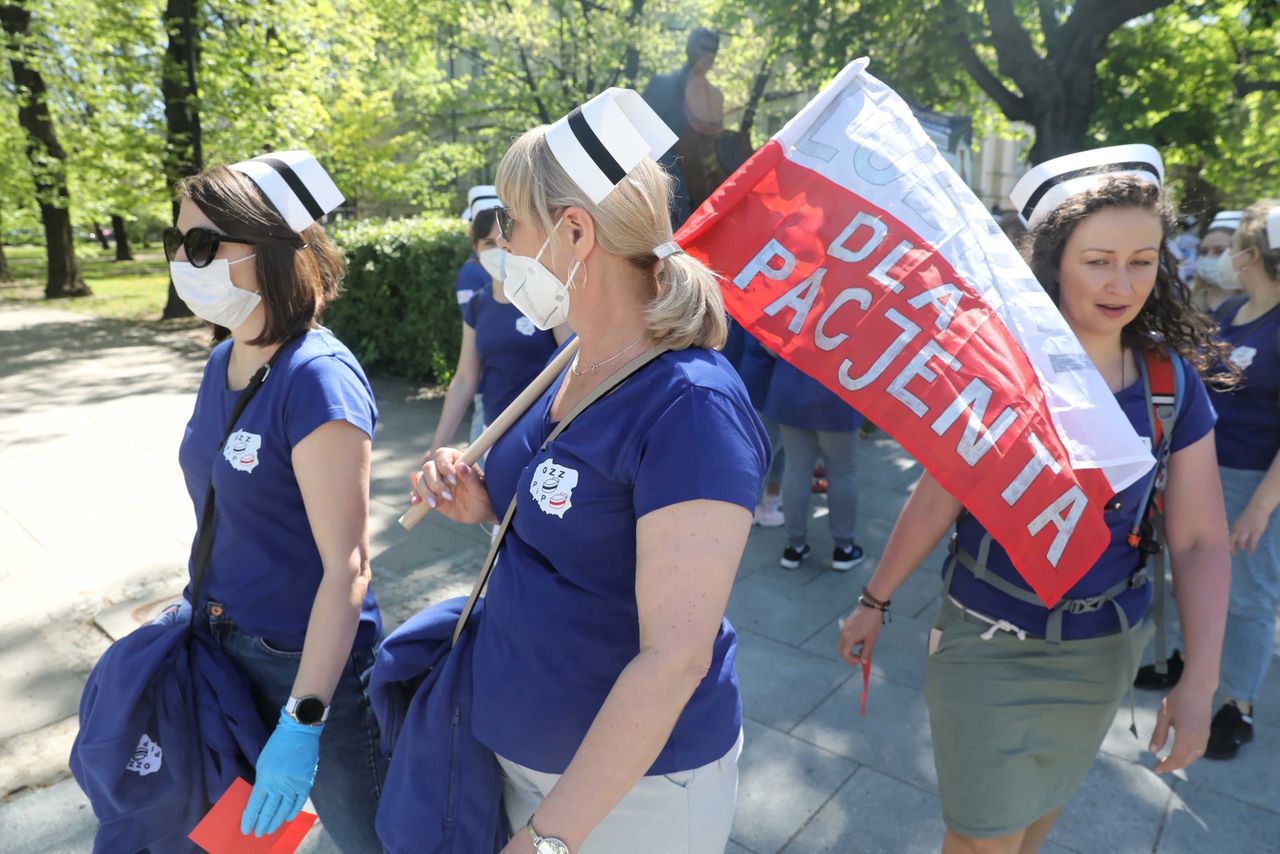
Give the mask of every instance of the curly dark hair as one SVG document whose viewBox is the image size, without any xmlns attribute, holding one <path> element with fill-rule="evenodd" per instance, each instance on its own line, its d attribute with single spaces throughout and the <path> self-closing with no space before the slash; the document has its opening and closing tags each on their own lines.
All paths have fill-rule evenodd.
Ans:
<svg viewBox="0 0 1280 854">
<path fill-rule="evenodd" d="M 1132 176 L 1120 175 L 1109 178 L 1098 187 L 1072 197 L 1054 210 L 1028 233 L 1020 245 L 1035 276 L 1056 305 L 1059 298 L 1059 271 L 1065 246 L 1077 226 L 1093 213 L 1110 208 L 1141 208 L 1157 214 L 1162 222 L 1162 239 L 1155 287 L 1137 316 L 1122 331 L 1122 344 L 1141 350 L 1150 350 L 1165 344 L 1188 361 L 1201 377 L 1219 387 L 1230 387 L 1238 382 L 1241 370 L 1229 361 L 1231 346 L 1218 338 L 1218 326 L 1212 319 L 1192 306 L 1190 289 L 1177 276 L 1178 263 L 1170 248 L 1169 237 L 1177 227 L 1176 216 L 1161 187 Z"/>
</svg>

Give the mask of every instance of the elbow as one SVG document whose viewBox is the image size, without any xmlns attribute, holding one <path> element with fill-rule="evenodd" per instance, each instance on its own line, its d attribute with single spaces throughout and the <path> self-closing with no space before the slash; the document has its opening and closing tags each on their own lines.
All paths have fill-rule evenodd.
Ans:
<svg viewBox="0 0 1280 854">
<path fill-rule="evenodd" d="M 710 648 L 673 647 L 669 648 L 654 648 L 648 651 L 664 684 L 690 697 L 710 672 L 712 661 L 712 652 Z"/>
</svg>

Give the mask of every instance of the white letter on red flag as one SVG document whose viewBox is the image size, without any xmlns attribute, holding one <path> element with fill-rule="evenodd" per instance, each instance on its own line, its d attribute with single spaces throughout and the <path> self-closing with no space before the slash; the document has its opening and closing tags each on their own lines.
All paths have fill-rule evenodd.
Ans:
<svg viewBox="0 0 1280 854">
<path fill-rule="evenodd" d="M 725 277 L 725 301 L 732 315 L 767 347 L 812 376 L 894 435 L 1006 548 L 1019 572 L 1047 605 L 1052 605 L 1090 568 L 1111 540 L 1102 509 L 1109 498 L 1145 473 L 1154 462 L 1053 304 L 984 207 L 943 159 L 899 96 L 866 72 L 866 59 L 851 64 L 712 196 L 676 235 L 683 248 Z"/>
</svg>

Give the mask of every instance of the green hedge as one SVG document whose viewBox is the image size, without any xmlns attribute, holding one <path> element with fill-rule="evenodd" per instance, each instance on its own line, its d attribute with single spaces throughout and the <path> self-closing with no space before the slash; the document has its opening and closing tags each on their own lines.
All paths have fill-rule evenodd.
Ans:
<svg viewBox="0 0 1280 854">
<path fill-rule="evenodd" d="M 365 368 L 377 368 L 416 381 L 445 383 L 452 377 L 460 344 L 461 326 L 455 291 L 455 275 L 470 253 L 465 223 L 456 218 L 428 216 L 394 221 L 363 221 L 334 229 L 333 236 L 349 263 L 344 292 L 327 310 L 323 322 L 352 349 Z"/>
</svg>

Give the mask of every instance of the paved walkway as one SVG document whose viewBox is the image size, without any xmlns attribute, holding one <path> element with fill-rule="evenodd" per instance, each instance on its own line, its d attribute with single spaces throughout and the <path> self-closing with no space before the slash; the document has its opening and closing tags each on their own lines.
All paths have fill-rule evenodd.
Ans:
<svg viewBox="0 0 1280 854">
<path fill-rule="evenodd" d="M 94 829 L 93 816 L 65 768 L 81 684 L 108 642 L 181 588 L 194 519 L 176 464 L 177 448 L 203 365 L 203 339 L 194 331 L 163 331 L 57 311 L 0 306 L 0 586 L 0 852 L 87 852 Z M 834 653 L 835 620 L 850 609 L 919 470 L 896 444 L 882 435 L 862 442 L 860 540 L 870 559 L 851 573 L 837 574 L 821 565 L 831 548 L 821 501 L 815 504 L 814 558 L 808 568 L 788 573 L 776 565 L 783 544 L 780 530 L 754 529 L 728 611 L 742 639 L 738 663 L 745 698 L 747 744 L 731 852 L 936 852 L 942 833 L 921 683 L 927 629 L 937 603 L 939 553 L 895 595 L 895 617 L 876 650 L 867 717 L 857 717 L 858 680 Z M 1276 668 L 1260 703 L 1256 742 L 1234 763 L 1202 762 L 1176 778 L 1157 778 L 1146 769 L 1152 761 L 1118 721 L 1082 790 L 1066 810 L 1045 853 L 1280 851 L 1280 672 Z M 371 515 L 375 583 L 389 629 L 429 603 L 467 591 L 487 543 L 483 532 L 434 517 L 409 534 L 394 523 L 404 506 L 406 476 L 428 440 L 441 404 L 398 379 L 374 377 L 381 415 L 374 457 Z M 1140 695 L 1139 726 L 1145 740 L 1152 728 L 1157 697 Z M 322 832 L 312 832 L 304 851 L 333 851 Z"/>
</svg>

